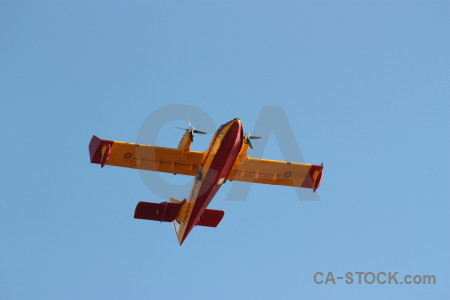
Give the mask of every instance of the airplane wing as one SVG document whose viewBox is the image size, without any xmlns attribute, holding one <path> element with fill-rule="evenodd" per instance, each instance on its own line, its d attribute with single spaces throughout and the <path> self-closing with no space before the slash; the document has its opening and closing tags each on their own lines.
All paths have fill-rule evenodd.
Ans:
<svg viewBox="0 0 450 300">
<path fill-rule="evenodd" d="M 258 159 L 247 157 L 247 159 L 243 161 L 236 161 L 227 179 L 229 180 L 277 185 L 292 186 L 296 187 L 311 188 L 315 191 L 319 187 L 322 177 L 323 165 L 315 165 L 262 159 Z"/>
<path fill-rule="evenodd" d="M 177 174 L 190 175 L 194 176 L 202 160 L 203 152 L 191 151 L 184 151 L 180 149 L 167 148 L 114 141 L 100 139 L 94 135 L 89 145 L 91 163 L 96 163 L 102 166 L 108 165 L 170 173 Z"/>
</svg>

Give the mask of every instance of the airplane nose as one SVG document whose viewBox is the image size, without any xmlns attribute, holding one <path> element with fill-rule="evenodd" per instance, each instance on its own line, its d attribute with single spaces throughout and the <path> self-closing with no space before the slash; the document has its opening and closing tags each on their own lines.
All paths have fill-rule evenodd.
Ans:
<svg viewBox="0 0 450 300">
<path fill-rule="evenodd" d="M 236 118 L 231 121 L 230 120 L 231 126 L 233 129 L 234 127 L 237 133 L 238 131 L 240 135 L 244 134 L 242 133 L 243 129 L 243 125 L 240 119 Z"/>
<path fill-rule="evenodd" d="M 231 126 L 236 126 L 240 128 L 244 127 L 243 126 L 241 120 L 237 118 L 233 119 L 231 122 L 230 120 Z"/>
</svg>

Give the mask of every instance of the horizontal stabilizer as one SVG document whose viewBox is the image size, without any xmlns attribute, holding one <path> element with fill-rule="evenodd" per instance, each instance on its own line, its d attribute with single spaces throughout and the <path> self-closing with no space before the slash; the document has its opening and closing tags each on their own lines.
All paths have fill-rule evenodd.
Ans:
<svg viewBox="0 0 450 300">
<path fill-rule="evenodd" d="M 186 202 L 186 199 L 181 202 L 175 203 L 169 202 L 155 203 L 143 202 L 139 202 L 136 207 L 135 211 L 134 218 L 139 219 L 151 220 L 163 222 L 171 222 L 175 220 L 179 215 L 181 209 Z M 200 217 L 197 226 L 217 227 L 224 215 L 224 211 L 208 209 L 206 209 Z"/>
<path fill-rule="evenodd" d="M 208 209 L 207 208 L 201 216 L 198 223 L 195 225 L 199 226 L 216 227 L 217 227 L 224 215 L 224 211 Z"/>
<path fill-rule="evenodd" d="M 134 218 L 139 219 L 152 220 L 164 222 L 171 222 L 175 220 L 179 213 L 182 206 L 184 202 L 179 203 L 175 203 L 167 202 L 157 203 L 139 202 L 135 210 Z"/>
</svg>

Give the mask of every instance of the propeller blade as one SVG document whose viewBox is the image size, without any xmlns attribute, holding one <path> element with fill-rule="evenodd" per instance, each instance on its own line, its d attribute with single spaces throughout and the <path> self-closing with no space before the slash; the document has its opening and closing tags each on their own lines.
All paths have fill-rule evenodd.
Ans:
<svg viewBox="0 0 450 300">
<path fill-rule="evenodd" d="M 208 133 L 203 131 L 197 130 L 195 130 L 190 120 L 188 118 L 187 120 L 189 127 L 188 129 L 183 128 L 175 126 L 175 128 L 187 131 L 188 133 L 189 131 L 189 136 L 192 142 L 194 141 L 194 133 L 201 134 L 206 134 Z"/>
<path fill-rule="evenodd" d="M 249 136 L 251 135 L 247 133 L 246 135 L 245 133 L 244 139 L 244 143 L 248 144 L 251 149 L 253 149 L 253 146 L 251 142 L 251 139 L 259 139 L 263 137 L 257 136 Z"/>
<path fill-rule="evenodd" d="M 207 134 L 207 132 L 196 130 L 192 131 L 195 133 L 202 134 Z"/>
</svg>

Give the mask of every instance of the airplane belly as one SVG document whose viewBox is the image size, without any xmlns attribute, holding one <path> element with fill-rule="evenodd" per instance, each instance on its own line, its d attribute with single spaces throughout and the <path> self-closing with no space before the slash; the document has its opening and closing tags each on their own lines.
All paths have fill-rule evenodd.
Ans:
<svg viewBox="0 0 450 300">
<path fill-rule="evenodd" d="M 186 207 L 186 211 L 180 223 L 180 228 L 178 232 L 178 239 L 181 244 L 198 221 L 200 217 L 224 182 L 230 172 L 233 165 L 239 153 L 242 143 L 243 134 L 241 123 L 233 123 L 224 134 L 214 154 L 208 153 L 202 165 L 199 169 L 194 181 L 193 187 Z"/>
</svg>

